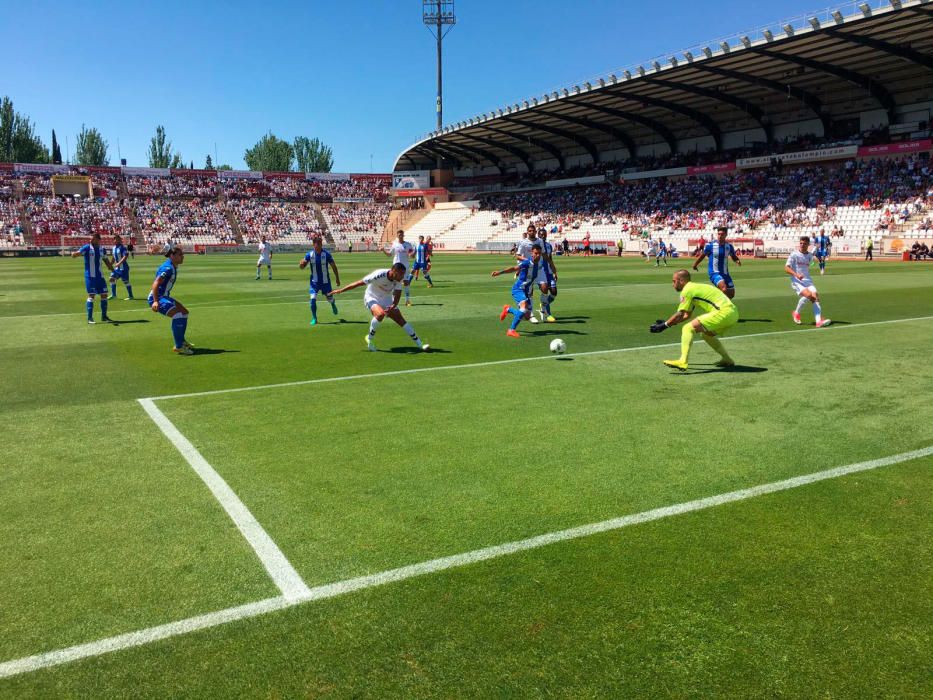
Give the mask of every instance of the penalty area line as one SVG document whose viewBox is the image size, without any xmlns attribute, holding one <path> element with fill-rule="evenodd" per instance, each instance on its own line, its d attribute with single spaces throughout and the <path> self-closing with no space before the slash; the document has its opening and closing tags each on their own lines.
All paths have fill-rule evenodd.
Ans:
<svg viewBox="0 0 933 700">
<path fill-rule="evenodd" d="M 211 466 L 194 446 L 150 399 L 138 399 L 140 404 L 149 416 L 202 480 L 220 505 L 232 520 L 248 543 L 253 549 L 271 578 L 286 600 L 298 599 L 307 595 L 310 590 L 280 549 L 245 505 L 215 469 Z"/>
<path fill-rule="evenodd" d="M 784 491 L 827 480 L 915 460 L 933 455 L 933 445 L 912 451 L 838 467 L 633 514 L 466 552 L 307 589 L 305 593 L 296 598 L 278 597 L 247 604 L 62 649 L 0 663 L 0 679 L 143 645 L 240 620 L 248 619 L 309 602 L 327 599 L 357 591 L 494 559 L 566 541 L 577 539 Z"/>
<path fill-rule="evenodd" d="M 332 377 L 328 377 L 271 384 L 221 389 L 150 397 L 138 400 L 155 401 L 200 397 L 243 392 L 283 388 L 316 384 L 405 375 L 429 372 L 468 369 L 546 360 L 553 359 L 554 355 L 544 355 L 483 362 L 436 366 Z M 840 325 L 828 330 L 813 328 L 773 331 L 724 337 L 723 341 L 729 343 L 742 340 L 791 334 L 798 334 L 818 331 L 822 333 L 880 325 L 931 320 L 933 316 L 925 316 Z M 581 352 L 561 355 L 565 358 L 571 358 L 626 353 L 673 347 L 680 347 L 680 342 L 676 342 Z"/>
</svg>

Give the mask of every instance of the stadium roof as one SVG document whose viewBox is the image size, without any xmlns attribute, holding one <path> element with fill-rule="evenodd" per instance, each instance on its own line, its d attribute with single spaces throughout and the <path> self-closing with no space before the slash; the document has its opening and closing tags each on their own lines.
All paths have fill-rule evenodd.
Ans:
<svg viewBox="0 0 933 700">
<path fill-rule="evenodd" d="M 563 166 L 568 157 L 588 154 L 597 163 L 602 153 L 625 149 L 632 155 L 639 147 L 664 143 L 673 151 L 686 139 L 701 139 L 719 151 L 725 133 L 754 130 L 751 141 L 771 141 L 776 125 L 819 119 L 828 135 L 832 121 L 876 109 L 887 115 L 887 123 L 896 123 L 895 113 L 905 106 L 933 100 L 933 0 L 885 0 L 882 7 L 873 8 L 866 2 L 848 5 L 849 16 L 838 10 L 808 15 L 772 28 L 763 28 L 757 37 L 740 35 L 672 55 L 662 64 L 660 60 L 496 110 L 432 133 L 400 153 L 393 170 L 432 169 L 440 156 L 448 167 L 511 167 L 555 159 Z"/>
</svg>

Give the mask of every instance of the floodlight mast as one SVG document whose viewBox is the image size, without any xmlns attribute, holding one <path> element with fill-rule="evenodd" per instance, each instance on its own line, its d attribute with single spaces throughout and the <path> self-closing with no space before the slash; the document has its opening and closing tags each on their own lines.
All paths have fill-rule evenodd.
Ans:
<svg viewBox="0 0 933 700">
<path fill-rule="evenodd" d="M 423 23 L 437 40 L 437 86 L 436 109 L 436 130 L 441 131 L 443 124 L 442 61 L 442 45 L 443 39 L 456 23 L 454 7 L 454 0 L 423 0 Z M 437 169 L 442 167 L 441 156 L 437 156 Z"/>
</svg>

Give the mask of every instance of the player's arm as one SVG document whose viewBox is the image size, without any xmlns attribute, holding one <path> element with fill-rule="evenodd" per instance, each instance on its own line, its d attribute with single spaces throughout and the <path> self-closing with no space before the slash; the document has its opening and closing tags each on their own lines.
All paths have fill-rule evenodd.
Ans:
<svg viewBox="0 0 933 700">
<path fill-rule="evenodd" d="M 785 272 L 793 277 L 798 280 L 803 279 L 803 275 L 798 273 L 793 270 L 789 264 L 785 264 Z"/>
<path fill-rule="evenodd" d="M 697 270 L 699 265 L 707 256 L 705 250 L 700 253 L 695 260 L 693 264 L 692 268 L 695 272 Z"/>
<path fill-rule="evenodd" d="M 112 272 L 114 269 L 114 265 L 109 258 L 105 257 L 104 256 L 103 261 L 104 262 L 106 267 Z"/>
<path fill-rule="evenodd" d="M 731 258 L 736 264 L 740 266 L 742 265 L 741 261 L 734 248 L 732 248 L 731 253 Z"/>
<path fill-rule="evenodd" d="M 557 279 L 557 274 L 556 267 L 553 261 L 553 256 L 549 255 L 546 260 L 551 270 L 553 276 Z"/>
<path fill-rule="evenodd" d="M 328 263 L 330 267 L 333 271 L 336 283 L 339 287 L 340 283 L 340 279 L 338 269 L 335 262 L 332 257 Z"/>
<path fill-rule="evenodd" d="M 161 277 L 157 276 L 153 282 L 151 286 L 150 294 L 153 299 L 153 302 L 151 306 L 152 310 L 157 312 L 159 308 L 159 288 Z"/>
<path fill-rule="evenodd" d="M 668 328 L 681 323 L 688 319 L 692 313 L 687 310 L 679 310 L 666 320 L 658 319 L 655 323 L 650 326 L 650 332 L 654 333 L 658 333 L 662 332 Z"/>
<path fill-rule="evenodd" d="M 122 266 L 127 259 L 127 255 L 126 254 L 118 261 L 114 260 L 113 265 L 114 268 L 118 268 L 118 267 Z"/>
<path fill-rule="evenodd" d="M 520 268 L 519 264 L 502 270 L 492 271 L 492 277 L 496 277 L 504 274 L 517 272 Z"/>
<path fill-rule="evenodd" d="M 307 258 L 303 258 L 299 263 L 299 268 L 303 270 L 307 267 L 309 263 Z"/>
<path fill-rule="evenodd" d="M 336 295 L 357 288 L 366 284 L 366 282 L 362 279 L 345 286 L 332 291 L 331 294 Z"/>
</svg>

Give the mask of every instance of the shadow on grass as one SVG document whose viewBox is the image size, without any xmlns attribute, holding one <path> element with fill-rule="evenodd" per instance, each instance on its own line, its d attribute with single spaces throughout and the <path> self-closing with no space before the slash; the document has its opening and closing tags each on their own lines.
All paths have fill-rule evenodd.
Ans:
<svg viewBox="0 0 933 700">
<path fill-rule="evenodd" d="M 772 323 L 773 321 L 772 319 L 742 318 L 741 317 L 737 323 Z"/>
<path fill-rule="evenodd" d="M 119 320 L 113 319 L 109 325 L 118 326 L 126 324 L 131 324 L 148 323 L 151 321 L 148 319 L 139 319 Z"/>
<path fill-rule="evenodd" d="M 398 346 L 383 351 L 396 354 L 422 354 L 424 351 L 414 346 Z M 450 354 L 451 351 L 431 346 L 430 350 L 423 354 Z"/>
<path fill-rule="evenodd" d="M 585 316 L 579 315 L 577 316 L 561 316 L 557 317 L 557 322 L 571 322 L 575 321 L 578 322 L 582 322 L 591 318 L 590 316 Z"/>
<path fill-rule="evenodd" d="M 574 361 L 575 358 L 571 357 L 556 357 L 555 359 L 558 361 L 566 362 L 570 362 Z"/>
<path fill-rule="evenodd" d="M 200 348 L 196 348 L 192 351 L 194 356 L 203 355 L 214 355 L 228 353 L 239 353 L 239 350 L 226 349 Z"/>
<path fill-rule="evenodd" d="M 414 302 L 413 301 L 412 306 L 435 306 L 440 307 L 444 305 L 443 303 L 436 303 L 418 302 Z"/>
<path fill-rule="evenodd" d="M 545 329 L 547 330 L 522 331 L 522 335 L 526 335 L 530 336 L 539 337 L 559 335 L 588 335 L 588 333 L 579 331 L 563 329 Z"/>
<path fill-rule="evenodd" d="M 691 364 L 689 368 L 685 373 L 678 370 L 672 370 L 672 374 L 699 375 L 699 374 L 716 373 L 738 374 L 747 373 L 761 373 L 769 370 L 764 367 L 737 365 L 730 367 L 716 367 L 715 365 Z M 703 367 L 703 369 L 698 368 Z"/>
<path fill-rule="evenodd" d="M 369 325 L 368 321 L 357 321 L 342 319 L 327 321 L 318 321 L 317 325 Z"/>
</svg>

